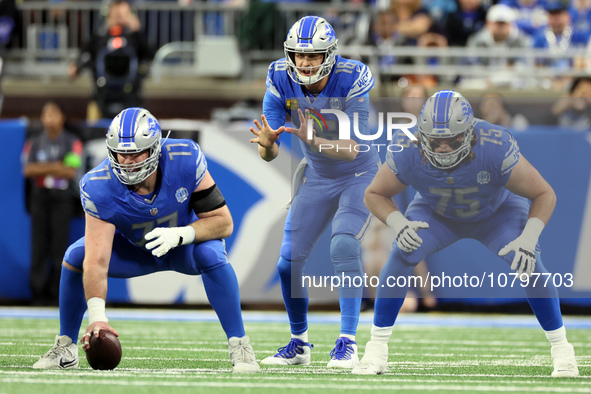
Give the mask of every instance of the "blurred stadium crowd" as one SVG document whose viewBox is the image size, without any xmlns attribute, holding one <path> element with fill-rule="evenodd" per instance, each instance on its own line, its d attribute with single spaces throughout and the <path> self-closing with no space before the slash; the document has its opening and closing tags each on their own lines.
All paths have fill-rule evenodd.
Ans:
<svg viewBox="0 0 591 394">
<path fill-rule="evenodd" d="M 322 1 L 240 0 L 129 0 L 138 23 L 133 29 L 143 37 L 155 55 L 151 64 L 150 81 L 159 83 L 168 76 L 229 78 L 234 82 L 256 83 L 261 88 L 252 94 L 252 98 L 261 98 L 268 63 L 283 56 L 283 43 L 288 27 L 300 17 L 311 14 L 325 17 L 335 29 L 339 38 L 339 53 L 346 57 L 362 60 L 369 65 L 381 86 L 372 93 L 386 97 L 399 94 L 397 90 L 415 84 L 423 85 L 430 90 L 444 86 L 464 90 L 485 91 L 491 89 L 505 89 L 512 93 L 542 91 L 551 96 L 560 96 L 574 90 L 573 79 L 587 76 L 591 70 L 591 0 L 386 0 L 328 0 Z M 109 1 L 49 1 L 3 0 L 0 4 L 0 41 L 3 45 L 3 74 L 14 79 L 41 78 L 46 82 L 66 79 L 68 64 L 75 60 L 83 47 L 96 38 L 107 19 Z M 94 83 L 125 85 L 126 73 L 142 73 L 142 68 L 134 68 L 134 59 L 123 61 L 121 54 L 107 54 L 96 67 L 101 68 L 108 79 Z"/>
</svg>

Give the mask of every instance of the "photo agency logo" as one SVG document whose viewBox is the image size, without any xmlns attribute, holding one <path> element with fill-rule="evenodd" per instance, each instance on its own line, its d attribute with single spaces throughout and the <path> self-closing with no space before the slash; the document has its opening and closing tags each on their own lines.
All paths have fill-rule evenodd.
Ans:
<svg viewBox="0 0 591 394">
<path fill-rule="evenodd" d="M 349 116 L 343 111 L 336 109 L 321 109 L 320 112 L 310 109 L 307 124 L 307 138 L 311 140 L 313 137 L 313 131 L 316 123 L 318 130 L 324 130 L 328 129 L 327 123 L 323 115 L 332 114 L 337 118 L 338 126 L 338 140 L 352 140 L 351 129 L 357 140 L 364 141 L 368 143 L 359 143 L 352 148 L 359 153 L 366 152 L 373 148 L 379 150 L 383 147 L 392 152 L 398 152 L 402 151 L 404 147 L 399 144 L 392 143 L 394 131 L 400 130 L 413 142 L 418 141 L 417 137 L 409 130 L 417 125 L 417 119 L 415 115 L 404 112 L 378 112 L 378 130 L 373 134 L 365 134 L 360 131 L 359 124 L 359 112 L 353 112 L 353 123 L 352 128 Z M 332 149 L 341 150 L 350 150 L 350 147 L 340 147 L 337 145 L 329 143 L 319 144 L 319 151 Z M 389 144 L 371 142 L 380 139 L 385 131 Z M 399 123 L 401 120 L 409 122 Z"/>
</svg>

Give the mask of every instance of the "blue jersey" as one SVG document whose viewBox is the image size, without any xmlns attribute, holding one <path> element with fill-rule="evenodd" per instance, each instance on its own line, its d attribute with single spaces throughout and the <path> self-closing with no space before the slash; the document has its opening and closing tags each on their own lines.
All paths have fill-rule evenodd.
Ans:
<svg viewBox="0 0 591 394">
<path fill-rule="evenodd" d="M 271 128 L 276 129 L 285 125 L 286 114 L 290 114 L 294 127 L 299 127 L 298 109 L 311 109 L 314 116 L 316 136 L 336 141 L 339 137 L 337 117 L 333 114 L 321 114 L 321 109 L 335 109 L 345 112 L 350 119 L 351 130 L 354 124 L 354 113 L 358 114 L 357 119 L 358 130 L 362 135 L 367 133 L 369 113 L 369 91 L 373 88 L 375 81 L 368 67 L 360 62 L 336 56 L 335 66 L 327 77 L 329 82 L 318 96 L 314 97 L 303 86 L 293 82 L 287 73 L 287 64 L 284 58 L 271 63 L 266 82 L 267 89 L 263 102 L 263 112 Z M 319 175 L 331 178 L 335 178 L 352 174 L 377 163 L 379 159 L 376 150 L 372 149 L 367 152 L 360 151 L 355 160 L 351 162 L 329 158 L 320 153 L 312 152 L 307 144 L 300 141 L 301 146 L 308 163 Z M 349 135 L 359 143 L 363 142 L 356 136 L 352 129 Z"/>
<path fill-rule="evenodd" d="M 92 216 L 115 225 L 117 230 L 131 242 L 145 249 L 144 235 L 156 227 L 167 227 L 186 226 L 198 219 L 189 204 L 191 195 L 205 176 L 207 165 L 205 157 L 197 144 L 193 140 L 177 139 L 167 139 L 162 146 L 162 155 L 159 161 L 159 168 L 161 172 L 161 179 L 152 198 L 148 199 L 133 192 L 118 180 L 112 171 L 111 163 L 107 158 L 95 168 L 84 175 L 80 182 L 81 201 L 85 212 Z"/>
<path fill-rule="evenodd" d="M 421 154 L 421 148 L 413 143 L 402 133 L 396 134 L 392 142 L 404 146 L 402 152 L 388 152 L 386 159 L 387 164 L 401 182 L 414 188 L 424 198 L 435 213 L 452 220 L 474 222 L 489 218 L 512 193 L 504 187 L 508 180 L 511 172 L 519 160 L 519 148 L 513 136 L 503 128 L 479 119 L 475 119 L 474 131 L 479 138 L 472 150 L 474 157 L 472 161 L 468 159 L 453 171 L 447 171 L 439 169 L 430 164 Z"/>
</svg>

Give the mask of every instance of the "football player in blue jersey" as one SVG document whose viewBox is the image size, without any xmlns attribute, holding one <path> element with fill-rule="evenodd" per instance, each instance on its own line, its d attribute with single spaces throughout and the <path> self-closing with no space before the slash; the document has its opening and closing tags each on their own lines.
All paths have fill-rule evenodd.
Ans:
<svg viewBox="0 0 591 394">
<path fill-rule="evenodd" d="M 60 286 L 60 335 L 56 336 L 54 347 L 32 366 L 37 369 L 64 369 L 77 368 L 79 363 L 77 340 L 84 313 L 88 307 L 89 325 L 82 339 L 83 349 L 88 350 L 91 335 L 98 336 L 100 330 L 116 331 L 109 325 L 105 310 L 108 277 L 130 278 L 161 271 L 170 270 L 191 275 L 201 275 L 208 298 L 228 338 L 230 358 L 235 372 L 241 373 L 256 372 L 260 369 L 243 326 L 238 285 L 234 270 L 228 262 L 223 239 L 231 235 L 233 227 L 232 218 L 225 201 L 208 170 L 205 156 L 195 141 L 180 139 L 163 139 L 158 121 L 147 110 L 140 108 L 128 108 L 114 118 L 107 133 L 108 158 L 84 176 L 80 182 L 80 193 L 86 221 L 85 236 L 70 246 L 66 252 L 63 263 Z"/>
<path fill-rule="evenodd" d="M 341 330 L 327 367 L 352 368 L 358 363 L 357 345 L 355 339 L 363 288 L 354 286 L 353 278 L 363 276 L 360 254 L 360 240 L 368 226 L 370 215 L 363 203 L 363 192 L 379 168 L 379 159 L 376 149 L 360 149 L 361 141 L 357 133 L 344 130 L 351 138 L 340 138 L 336 115 L 322 112 L 327 109 L 343 111 L 359 133 L 364 134 L 367 129 L 369 113 L 369 92 L 375 84 L 368 66 L 336 55 L 337 39 L 334 30 L 325 19 L 309 15 L 296 22 L 289 31 L 284 45 L 285 57 L 272 63 L 269 67 L 261 121 L 255 120 L 250 130 L 255 136 L 250 142 L 258 144 L 260 156 L 267 161 L 273 160 L 279 153 L 280 136 L 284 131 L 297 137 L 305 157 L 296 174 L 294 184 L 297 189 L 286 220 L 278 267 L 283 297 L 290 322 L 291 340 L 274 355 L 261 361 L 264 365 L 306 365 L 310 363 L 310 351 L 313 345 L 308 342 L 308 293 L 301 280 L 307 258 L 322 233 L 332 221 L 330 255 L 337 276 L 342 279 L 339 294 L 341 314 Z M 314 113 L 318 125 L 309 133 L 307 125 Z M 285 127 L 287 113 L 291 116 L 293 127 Z"/>
<path fill-rule="evenodd" d="M 470 104 L 462 95 L 454 91 L 444 90 L 436 93 L 424 103 L 418 122 L 418 144 L 413 144 L 408 137 L 393 140 L 406 148 L 397 153 L 389 152 L 386 159 L 387 166 L 383 166 L 365 192 L 365 203 L 374 215 L 393 229 L 397 236 L 388 259 L 380 274 L 380 283 L 386 283 L 388 277 L 408 277 L 416 264 L 426 257 L 464 238 L 476 239 L 504 259 L 521 278 L 530 305 L 551 344 L 551 352 L 554 366 L 553 377 L 575 377 L 579 374 L 573 347 L 567 340 L 560 309 L 557 289 L 550 283 L 525 279 L 533 274 L 548 273 L 541 261 L 538 240 L 555 207 L 556 197 L 552 188 L 537 171 L 521 154 L 515 140 L 507 130 L 474 117 Z M 370 340 L 367 344 L 363 358 L 352 372 L 356 374 L 379 374 L 386 371 L 388 356 L 388 341 L 407 289 L 379 285 Z M 404 217 L 391 198 L 411 185 L 419 192 L 408 207 Z"/>
</svg>

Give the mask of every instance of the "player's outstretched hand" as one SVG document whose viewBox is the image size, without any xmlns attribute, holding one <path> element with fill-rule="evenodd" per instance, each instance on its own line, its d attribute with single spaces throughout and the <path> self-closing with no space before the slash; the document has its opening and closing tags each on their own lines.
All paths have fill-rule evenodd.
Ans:
<svg viewBox="0 0 591 394">
<path fill-rule="evenodd" d="M 421 221 L 410 221 L 404 217 L 400 211 L 394 211 L 387 217 L 386 224 L 394 230 L 396 234 L 397 246 L 404 251 L 409 253 L 419 248 L 423 241 L 416 232 L 420 229 L 424 229 L 429 228 L 429 224 Z"/>
<path fill-rule="evenodd" d="M 520 236 L 508 244 L 499 251 L 498 256 L 504 256 L 513 251 L 515 254 L 510 268 L 520 275 L 524 273 L 529 277 L 534 272 L 536 260 L 535 253 L 535 249 L 536 241 L 527 239 L 526 237 Z"/>
<path fill-rule="evenodd" d="M 118 337 L 117 331 L 110 326 L 107 322 L 100 321 L 96 321 L 88 326 L 85 333 L 82 337 L 81 342 L 83 346 L 83 350 L 86 351 L 90 348 L 90 337 L 94 335 L 97 339 L 101 330 L 105 330 L 111 332 Z"/>
<path fill-rule="evenodd" d="M 316 133 L 314 129 L 312 129 L 312 137 L 310 140 L 308 137 L 308 121 L 310 118 L 309 110 L 306 110 L 305 116 L 301 109 L 298 109 L 298 112 L 300 124 L 299 128 L 288 127 L 284 130 L 287 132 L 295 135 L 301 140 L 307 144 L 314 148 L 314 145 Z"/>
<path fill-rule="evenodd" d="M 149 241 L 154 240 L 146 244 L 147 249 L 152 250 L 152 254 L 157 257 L 160 257 L 164 255 L 170 250 L 178 246 L 188 244 L 194 242 L 195 238 L 195 230 L 190 226 L 165 228 L 160 227 L 156 228 L 145 235 L 145 239 Z"/>
<path fill-rule="evenodd" d="M 285 126 L 282 126 L 276 130 L 273 130 L 269 125 L 266 119 L 265 115 L 261 115 L 261 119 L 262 123 L 255 119 L 254 123 L 257 129 L 250 127 L 249 130 L 257 137 L 249 140 L 252 143 L 257 143 L 264 148 L 268 148 L 272 146 L 277 140 L 282 132 L 285 131 Z"/>
</svg>

